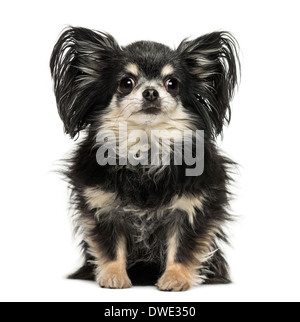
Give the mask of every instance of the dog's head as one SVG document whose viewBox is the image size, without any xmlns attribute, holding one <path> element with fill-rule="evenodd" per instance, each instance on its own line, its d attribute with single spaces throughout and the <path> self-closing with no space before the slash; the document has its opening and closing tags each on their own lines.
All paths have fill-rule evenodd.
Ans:
<svg viewBox="0 0 300 322">
<path fill-rule="evenodd" d="M 65 131 L 73 138 L 78 132 L 95 123 L 100 115 L 113 121 L 126 121 L 138 128 L 159 126 L 163 129 L 172 122 L 172 127 L 193 128 L 200 128 L 213 136 L 221 133 L 224 123 L 230 121 L 230 101 L 237 83 L 239 62 L 237 54 L 236 40 L 227 32 L 216 32 L 205 35 L 193 40 L 184 40 L 175 51 L 164 45 L 155 42 L 141 41 L 133 43 L 125 47 L 120 47 L 116 41 L 111 35 L 82 28 L 76 28 L 70 27 L 62 33 L 54 48 L 50 64 L 59 114 L 64 123 Z"/>
</svg>

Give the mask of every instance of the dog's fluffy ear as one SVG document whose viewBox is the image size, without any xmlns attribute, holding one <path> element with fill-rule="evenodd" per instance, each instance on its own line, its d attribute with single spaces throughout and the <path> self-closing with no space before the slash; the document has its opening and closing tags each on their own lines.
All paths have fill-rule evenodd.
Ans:
<svg viewBox="0 0 300 322">
<path fill-rule="evenodd" d="M 72 138 L 89 124 L 88 117 L 90 110 L 96 106 L 101 106 L 108 99 L 110 82 L 109 81 L 116 65 L 117 57 L 118 53 L 121 49 L 113 37 L 108 34 L 93 31 L 88 29 L 69 27 L 60 36 L 53 50 L 50 62 L 51 73 L 54 81 L 54 87 L 59 115 L 64 123 L 65 132 L 69 134 Z"/>
<path fill-rule="evenodd" d="M 230 33 L 224 32 L 215 32 L 203 36 L 193 40 L 184 40 L 179 46 L 177 50 L 181 56 L 182 61 L 184 66 L 187 70 L 192 80 L 191 82 L 193 94 L 195 95 L 194 99 L 199 113 L 201 113 L 210 124 L 212 128 L 212 132 L 217 135 L 222 132 L 224 121 L 229 123 L 231 114 L 230 107 L 230 102 L 237 84 L 240 69 L 240 65 L 237 50 L 238 46 L 236 40 Z"/>
</svg>

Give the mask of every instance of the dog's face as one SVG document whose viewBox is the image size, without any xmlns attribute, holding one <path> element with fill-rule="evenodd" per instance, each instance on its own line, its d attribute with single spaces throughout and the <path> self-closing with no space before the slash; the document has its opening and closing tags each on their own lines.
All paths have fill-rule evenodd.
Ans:
<svg viewBox="0 0 300 322">
<path fill-rule="evenodd" d="M 191 41 L 184 40 L 177 49 L 173 50 L 166 46 L 158 43 L 142 41 L 134 43 L 126 47 L 120 47 L 112 36 L 82 28 L 69 28 L 62 34 L 53 51 L 51 59 L 51 70 L 54 81 L 54 86 L 59 112 L 65 126 L 65 131 L 73 137 L 81 130 L 98 121 L 99 116 L 103 116 L 107 121 L 127 121 L 134 127 L 141 128 L 145 126 L 153 127 L 159 125 L 163 128 L 171 122 L 173 127 L 192 128 L 193 124 L 213 135 L 220 134 L 225 120 L 229 121 L 230 115 L 229 102 L 232 96 L 237 80 L 237 69 L 238 61 L 236 53 L 235 40 L 227 33 L 217 32 L 203 36 Z"/>
<path fill-rule="evenodd" d="M 150 124 L 165 121 L 181 108 L 182 110 L 182 106 L 179 94 L 180 88 L 180 81 L 178 75 L 175 76 L 175 71 L 171 64 L 167 64 L 158 70 L 156 76 L 147 75 L 147 72 L 136 63 L 127 63 L 118 83 L 118 90 L 114 95 L 109 107 L 116 112 L 119 117 L 129 120 L 138 124 Z"/>
<path fill-rule="evenodd" d="M 188 128 L 188 120 L 190 117 L 183 105 L 181 97 L 184 93 L 186 88 L 185 84 L 186 80 L 180 64 L 179 56 L 176 52 L 161 44 L 150 42 L 138 42 L 123 48 L 119 61 L 119 71 L 116 76 L 116 82 L 117 86 L 110 102 L 104 113 L 106 118 L 112 120 L 125 121 L 135 128 L 143 128 L 147 127 L 154 128 L 158 126 L 162 128 L 166 128 L 168 123 L 172 127 L 170 123 L 178 122 L 183 127 Z"/>
</svg>

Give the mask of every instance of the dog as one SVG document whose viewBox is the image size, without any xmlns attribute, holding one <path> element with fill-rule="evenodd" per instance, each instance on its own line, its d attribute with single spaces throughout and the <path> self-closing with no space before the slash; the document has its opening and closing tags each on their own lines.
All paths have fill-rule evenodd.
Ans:
<svg viewBox="0 0 300 322">
<path fill-rule="evenodd" d="M 70 186 L 75 228 L 82 240 L 83 265 L 69 278 L 95 280 L 101 287 L 119 289 L 139 285 L 156 285 L 160 291 L 184 291 L 193 286 L 205 283 L 230 283 L 228 265 L 219 244 L 228 241 L 223 225 L 233 220 L 229 210 L 230 198 L 229 185 L 232 180 L 231 172 L 235 163 L 219 151 L 215 140 L 223 131 L 223 126 L 229 124 L 231 116 L 230 104 L 239 82 L 240 65 L 237 40 L 228 32 L 212 32 L 192 40 L 186 39 L 174 50 L 160 43 L 147 41 L 138 41 L 123 47 L 108 33 L 70 26 L 63 30 L 53 49 L 50 65 L 58 111 L 64 125 L 64 132 L 74 139 L 79 139 L 75 149 L 65 162 L 62 171 Z"/>
</svg>

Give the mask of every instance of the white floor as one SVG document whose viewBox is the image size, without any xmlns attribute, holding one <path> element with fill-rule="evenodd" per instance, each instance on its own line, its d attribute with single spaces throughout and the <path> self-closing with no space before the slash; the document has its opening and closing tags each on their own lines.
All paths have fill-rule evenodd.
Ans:
<svg viewBox="0 0 300 322">
<path fill-rule="evenodd" d="M 4 291 L 2 283 L 0 301 L 72 301 L 113 302 L 188 302 L 202 302 L 227 301 L 231 302 L 244 301 L 299 301 L 299 288 L 286 285 L 276 282 L 272 285 L 267 283 L 251 284 L 211 285 L 198 286 L 186 292 L 175 293 L 167 292 L 159 292 L 153 287 L 134 287 L 130 289 L 120 290 L 102 289 L 92 282 L 62 280 L 40 280 L 38 284 L 33 285 L 32 281 L 20 281 L 17 285 L 7 284 Z"/>
</svg>

